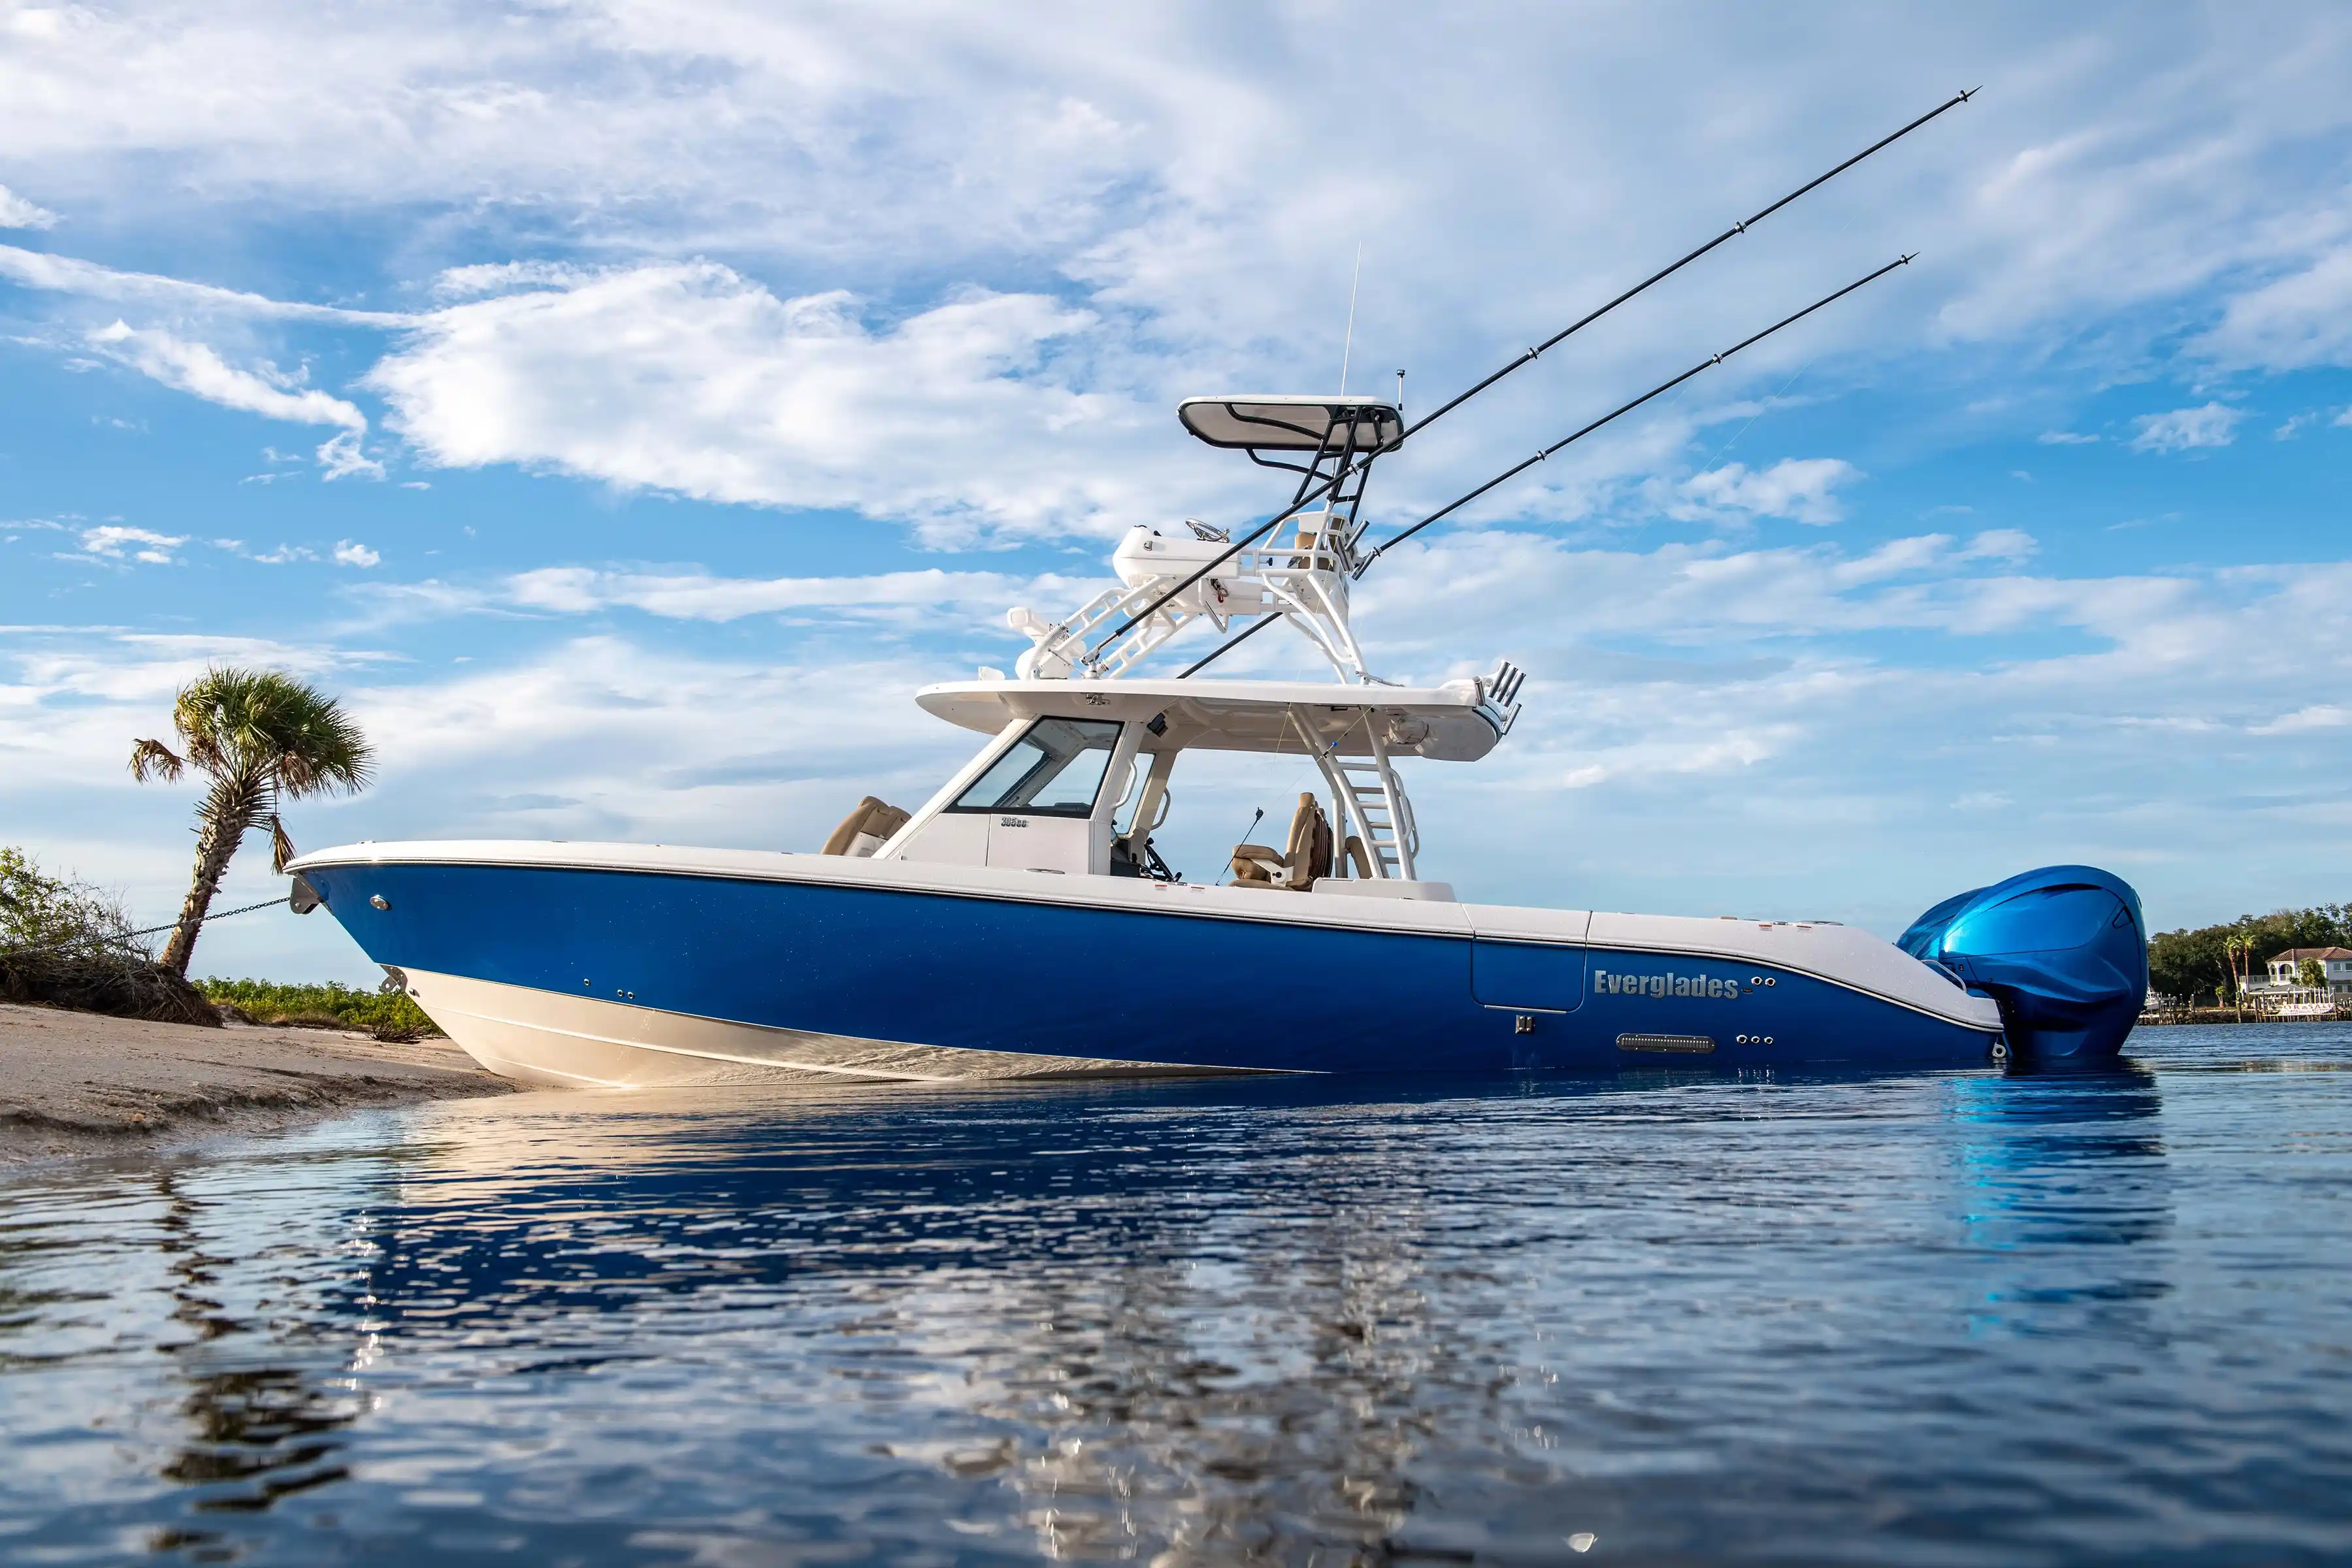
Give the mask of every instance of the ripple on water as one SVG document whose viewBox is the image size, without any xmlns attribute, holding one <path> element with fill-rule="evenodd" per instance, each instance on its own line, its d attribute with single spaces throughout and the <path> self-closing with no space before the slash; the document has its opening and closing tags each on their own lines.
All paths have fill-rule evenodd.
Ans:
<svg viewBox="0 0 2352 1568">
<path fill-rule="evenodd" d="M 2352 1031 L 2305 1026 L 2147 1032 L 2123 1069 L 2078 1077 L 1644 1075 L 638 1095 L 539 1094 L 378 1113 L 158 1168 L 73 1171 L 0 1193 L 0 1552 L 26 1562 L 112 1561 L 153 1551 L 200 1561 L 986 1562 L 1007 1560 L 1270 1561 L 2326 1562 L 2352 1553 L 2352 1333 L 2340 1259 L 2352 1253 Z"/>
</svg>

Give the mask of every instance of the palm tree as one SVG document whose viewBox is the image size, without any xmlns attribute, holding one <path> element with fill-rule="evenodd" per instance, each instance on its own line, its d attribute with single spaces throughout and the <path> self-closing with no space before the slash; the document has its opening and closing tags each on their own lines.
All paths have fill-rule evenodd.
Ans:
<svg viewBox="0 0 2352 1568">
<path fill-rule="evenodd" d="M 268 824 L 273 842 L 273 869 L 282 870 L 296 852 L 277 819 L 280 801 L 340 792 L 356 793 L 368 784 L 372 752 L 360 730 L 333 700 L 283 673 L 214 668 L 178 692 L 172 720 L 186 757 L 154 739 L 137 741 L 129 763 L 133 776 L 144 783 L 152 772 L 171 782 L 191 763 L 213 780 L 197 811 L 197 850 L 192 887 L 159 963 L 184 977 L 198 931 L 223 876 L 247 831 Z"/>
<path fill-rule="evenodd" d="M 2242 960 L 2250 956 L 2252 945 L 2252 938 L 2243 932 L 2234 932 L 2223 940 L 2224 952 L 2229 961 L 2233 1005 L 2238 1022 L 2243 1022 L 2244 981 L 2241 971 Z"/>
</svg>

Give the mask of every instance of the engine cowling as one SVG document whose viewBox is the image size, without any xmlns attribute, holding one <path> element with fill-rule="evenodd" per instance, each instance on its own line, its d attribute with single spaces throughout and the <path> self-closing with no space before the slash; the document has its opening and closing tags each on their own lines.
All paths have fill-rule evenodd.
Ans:
<svg viewBox="0 0 2352 1568">
<path fill-rule="evenodd" d="M 1916 918 L 1897 943 L 1912 956 L 1939 965 L 1999 1003 L 2011 1047 L 2029 1061 L 2084 1061 L 2113 1057 L 2144 1008 L 2147 986 L 2147 942 L 2140 900 L 2132 886 L 2110 873 L 2084 865 L 2042 868 L 1944 900 Z"/>
</svg>

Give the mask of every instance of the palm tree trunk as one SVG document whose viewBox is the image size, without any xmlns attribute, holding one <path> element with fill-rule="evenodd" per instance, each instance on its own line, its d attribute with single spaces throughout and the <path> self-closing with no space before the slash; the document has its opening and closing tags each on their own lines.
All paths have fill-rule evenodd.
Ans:
<svg viewBox="0 0 2352 1568">
<path fill-rule="evenodd" d="M 248 781 L 224 779 L 215 782 L 200 808 L 197 852 L 191 888 L 158 964 L 184 978 L 201 927 L 227 868 L 258 805 L 258 786 Z"/>
</svg>

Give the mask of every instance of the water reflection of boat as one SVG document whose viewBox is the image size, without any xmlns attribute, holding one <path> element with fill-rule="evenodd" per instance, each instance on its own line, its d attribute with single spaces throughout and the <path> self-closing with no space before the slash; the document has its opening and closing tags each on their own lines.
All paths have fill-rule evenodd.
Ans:
<svg viewBox="0 0 2352 1568">
<path fill-rule="evenodd" d="M 762 1091 L 738 1100 L 654 1090 L 616 1102 L 551 1094 L 430 1107 L 349 1228 L 374 1244 L 349 1283 L 347 1310 L 399 1364 L 465 1347 L 464 1383 L 573 1390 L 562 1407 L 583 1433 L 564 1470 L 724 1461 L 793 1496 L 816 1466 L 864 1510 L 877 1498 L 1084 1560 L 1137 1544 L 1176 1560 L 1359 1561 L 1454 1554 L 1539 1561 L 1573 1530 L 1656 1542 L 1655 1557 L 1707 1555 L 1685 1465 L 1748 1458 L 1775 1485 L 1832 1451 L 1780 1377 L 1897 1425 L 1917 1416 L 1905 1400 L 1958 1400 L 1948 1366 L 1978 1323 L 2064 1338 L 2127 1322 L 2159 1277 L 2168 1204 L 2145 1076 L 1772 1075 L 1661 1082 L 1419 1079 Z M 1996 1491 L 2041 1461 L 1985 1436 L 1996 1423 L 1967 1427 L 1955 1470 Z M 1931 1516 L 1953 1504 L 1916 1443 L 1889 1458 L 1888 1488 Z M 1965 1226 L 1957 1247 L 1917 1250 L 1920 1204 Z M 1705 1304 L 1769 1302 L 1764 1343 Z M 626 1381 L 674 1400 L 616 1422 Z M 1740 1447 L 1738 1412 L 1773 1426 L 1762 1451 Z"/>
<path fill-rule="evenodd" d="M 1504 660 L 1487 677 L 1408 687 L 1377 678 L 1350 623 L 1350 587 L 1385 552 L 1538 461 L 1533 458 L 1377 542 L 1362 508 L 1370 468 L 1416 433 L 1542 352 L 1534 350 L 1408 427 L 1402 394 L 1192 397 L 1176 411 L 1191 436 L 1298 477 L 1287 505 L 1238 537 L 1200 521 L 1133 528 L 1111 555 L 1117 583 L 1066 617 L 1010 612 L 1030 644 L 1013 668 L 918 692 L 926 711 L 987 738 L 971 760 L 912 813 L 866 798 L 817 855 L 604 844 L 448 841 L 349 845 L 297 861 L 296 908 L 325 906 L 463 1047 L 493 1070 L 547 1084 L 638 1085 L 746 1074 L 830 1073 L 906 1079 L 1100 1074 L 1588 1068 L 1664 1057 L 1729 1065 L 1941 1063 L 2112 1056 L 2137 1016 L 2146 988 L 2145 931 L 2135 892 L 2107 872 L 2049 867 L 1937 905 L 1897 946 L 1833 922 L 1708 919 L 1464 903 L 1429 875 L 1402 763 L 1479 762 L 1505 740 L 1519 713 L 1523 673 Z M 1181 880 L 1158 847 L 1182 759 L 1207 751 L 1311 761 L 1322 789 L 1301 794 L 1280 843 L 1239 843 L 1211 885 Z M 1276 622 L 1306 639 L 1333 680 L 1198 679 L 1208 663 Z M 1545 448 L 1542 458 L 1908 262 L 1901 258 Z M 1147 661 L 1200 626 L 1228 637 L 1178 671 L 1148 674 Z"/>
<path fill-rule="evenodd" d="M 2126 1246 L 2153 1239 L 2170 1224 L 2171 1200 L 2161 1126 L 2161 1097 L 2155 1074 L 2127 1062 L 2062 1073 L 2010 1075 L 2000 1079 L 1953 1079 L 1954 1116 L 1965 1134 L 1958 1148 L 1969 1182 L 1970 1228 L 1975 1244 L 2002 1251 L 2037 1243 Z"/>
</svg>

